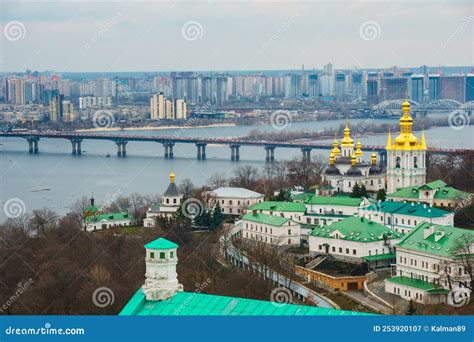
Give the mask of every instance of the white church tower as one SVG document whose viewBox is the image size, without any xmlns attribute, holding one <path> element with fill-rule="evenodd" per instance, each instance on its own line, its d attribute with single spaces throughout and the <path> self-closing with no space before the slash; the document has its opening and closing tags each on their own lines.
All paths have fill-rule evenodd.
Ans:
<svg viewBox="0 0 474 342">
<path fill-rule="evenodd" d="M 163 300 L 172 297 L 176 292 L 183 291 L 183 286 L 178 283 L 176 267 L 178 259 L 177 256 L 177 251 L 178 245 L 164 238 L 160 238 L 145 245 L 146 253 L 145 262 L 146 260 L 146 279 L 142 290 L 147 300 Z"/>
<path fill-rule="evenodd" d="M 424 132 L 422 134 L 420 143 L 417 137 L 413 135 L 412 131 L 413 125 L 413 120 L 410 114 L 410 103 L 406 100 L 402 106 L 403 115 L 400 120 L 400 135 L 392 141 L 390 131 L 388 135 L 386 148 L 387 152 L 387 194 L 395 192 L 399 188 L 416 185 L 420 186 L 426 183 L 426 151 L 427 149 Z"/>
</svg>

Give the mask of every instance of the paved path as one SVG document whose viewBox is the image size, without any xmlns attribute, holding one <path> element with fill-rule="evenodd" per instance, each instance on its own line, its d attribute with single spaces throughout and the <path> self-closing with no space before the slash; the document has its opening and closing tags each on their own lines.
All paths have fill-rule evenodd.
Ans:
<svg viewBox="0 0 474 342">
<path fill-rule="evenodd" d="M 376 278 L 371 281 L 367 283 L 369 290 L 373 292 L 377 296 L 389 303 L 393 306 L 391 314 L 396 314 L 405 313 L 409 306 L 409 302 L 405 300 L 400 297 L 393 294 L 385 291 L 384 282 L 385 279 L 390 277 L 391 275 L 389 271 L 379 271 Z"/>
</svg>

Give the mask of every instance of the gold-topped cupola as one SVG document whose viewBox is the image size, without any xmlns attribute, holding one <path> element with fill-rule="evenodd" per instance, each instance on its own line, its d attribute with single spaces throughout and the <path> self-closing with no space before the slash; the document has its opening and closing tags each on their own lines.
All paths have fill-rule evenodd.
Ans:
<svg viewBox="0 0 474 342">
<path fill-rule="evenodd" d="M 403 115 L 400 119 L 400 135 L 395 138 L 392 148 L 398 150 L 419 150 L 418 138 L 412 134 L 413 124 L 413 119 L 410 115 L 410 104 L 408 101 L 404 101 L 402 105 L 402 111 Z"/>
<path fill-rule="evenodd" d="M 348 121 L 346 121 L 346 125 L 344 129 L 344 135 L 342 140 L 341 141 L 341 146 L 344 147 L 353 147 L 354 142 L 352 138 L 350 136 L 350 129 L 348 125 Z"/>
<path fill-rule="evenodd" d="M 335 135 L 333 143 L 333 148 L 331 152 L 332 153 L 334 154 L 334 157 L 338 156 L 342 153 L 341 152 L 338 146 L 339 146 L 336 134 Z"/>
<path fill-rule="evenodd" d="M 356 147 L 355 156 L 358 157 L 363 157 L 362 145 L 360 141 L 360 139 L 359 137 L 356 145 Z"/>
</svg>

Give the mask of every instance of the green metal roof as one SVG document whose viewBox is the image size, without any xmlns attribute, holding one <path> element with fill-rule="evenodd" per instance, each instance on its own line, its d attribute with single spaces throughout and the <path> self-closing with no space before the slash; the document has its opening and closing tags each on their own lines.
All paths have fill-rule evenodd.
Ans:
<svg viewBox="0 0 474 342">
<path fill-rule="evenodd" d="M 304 203 L 296 202 L 271 201 L 264 201 L 264 202 L 256 204 L 250 207 L 249 210 L 261 210 L 272 211 L 293 212 L 300 212 L 304 213 L 306 211 L 306 207 Z"/>
<path fill-rule="evenodd" d="M 387 254 L 383 254 L 367 256 L 362 257 L 362 259 L 366 260 L 368 262 L 378 261 L 385 260 L 395 259 L 395 257 L 396 257 L 394 253 L 389 253 Z"/>
<path fill-rule="evenodd" d="M 312 196 L 307 199 L 306 204 L 325 205 L 335 205 L 350 206 L 354 206 L 358 207 L 362 201 L 362 199 L 360 198 L 355 198 L 348 196 L 322 196 L 314 195 Z"/>
<path fill-rule="evenodd" d="M 90 205 L 90 206 L 86 208 L 85 212 L 88 213 L 95 213 L 101 211 L 98 207 L 94 205 Z"/>
<path fill-rule="evenodd" d="M 314 192 L 305 192 L 292 196 L 293 201 L 298 202 L 304 202 L 310 197 L 314 195 Z"/>
<path fill-rule="evenodd" d="M 349 217 L 326 226 L 318 226 L 317 228 L 313 229 L 310 235 L 319 237 L 332 238 L 332 233 L 337 231 L 341 234 L 340 239 L 352 241 L 365 242 L 371 242 L 383 240 L 385 234 L 391 239 L 401 238 L 401 235 L 395 231 L 388 228 L 382 225 L 362 217 Z"/>
<path fill-rule="evenodd" d="M 452 257 L 453 249 L 455 249 L 460 239 L 467 237 L 474 240 L 474 233 L 470 230 L 433 224 L 427 222 L 423 222 L 405 236 L 395 247 L 403 248 L 446 257 Z M 430 228 L 432 225 L 435 231 L 424 239 L 424 230 Z M 442 237 L 436 242 L 435 237 L 440 236 Z"/>
<path fill-rule="evenodd" d="M 395 276 L 397 277 L 392 277 L 387 279 L 387 281 L 401 285 L 407 286 L 425 291 L 441 290 L 443 288 L 439 285 L 435 284 L 418 279 L 415 279 L 403 276 Z"/>
<path fill-rule="evenodd" d="M 466 192 L 447 186 L 442 180 L 438 180 L 426 184 L 421 186 L 412 186 L 401 188 L 394 192 L 388 195 L 389 198 L 408 198 L 419 199 L 419 190 L 436 190 L 434 197 L 435 200 L 442 199 L 449 199 L 453 200 L 466 198 L 469 194 Z"/>
<path fill-rule="evenodd" d="M 86 221 L 89 222 L 94 222 L 107 221 L 116 220 L 131 219 L 133 218 L 131 214 L 129 213 L 106 213 L 104 214 L 99 214 L 93 215 L 86 217 Z"/>
<path fill-rule="evenodd" d="M 254 222 L 259 223 L 266 224 L 274 226 L 281 226 L 288 222 L 290 220 L 289 219 L 278 216 L 264 214 L 262 213 L 256 213 L 254 216 L 252 212 L 250 212 L 245 215 L 244 215 L 242 219 L 245 220 Z"/>
<path fill-rule="evenodd" d="M 148 249 L 175 249 L 179 247 L 178 245 L 164 238 L 159 238 L 144 245 L 145 248 Z"/>
<path fill-rule="evenodd" d="M 448 211 L 429 206 L 425 204 L 421 204 L 413 202 L 406 203 L 404 202 L 388 201 L 384 201 L 370 206 L 365 209 L 368 210 L 393 214 L 398 214 L 423 217 L 430 218 L 442 217 L 450 214 L 450 212 Z"/>
<path fill-rule="evenodd" d="M 184 292 L 179 292 L 169 299 L 161 301 L 147 301 L 141 289 L 139 289 L 118 315 L 123 316 L 232 316 L 300 316 L 309 315 L 328 316 L 351 315 L 368 315 L 364 313 L 317 307 L 289 304 L 276 304 L 271 302 L 258 300 L 214 295 L 198 293 Z"/>
</svg>

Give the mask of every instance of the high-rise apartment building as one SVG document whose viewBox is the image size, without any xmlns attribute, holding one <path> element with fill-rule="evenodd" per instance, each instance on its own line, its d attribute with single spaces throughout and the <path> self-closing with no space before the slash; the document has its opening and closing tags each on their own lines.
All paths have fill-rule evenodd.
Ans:
<svg viewBox="0 0 474 342">
<path fill-rule="evenodd" d="M 416 101 L 414 102 L 420 103 L 424 102 L 424 95 L 425 91 L 424 84 L 424 75 L 420 74 L 413 74 L 411 77 L 411 100 Z"/>
<path fill-rule="evenodd" d="M 380 79 L 380 89 L 381 101 L 391 100 L 408 99 L 408 78 L 404 77 L 384 77 Z"/>
<path fill-rule="evenodd" d="M 465 97 L 466 89 L 465 91 L 466 81 L 464 75 L 454 75 L 444 76 L 444 75 L 440 77 L 440 99 L 448 99 L 457 101 L 461 103 L 465 103 Z"/>
</svg>

